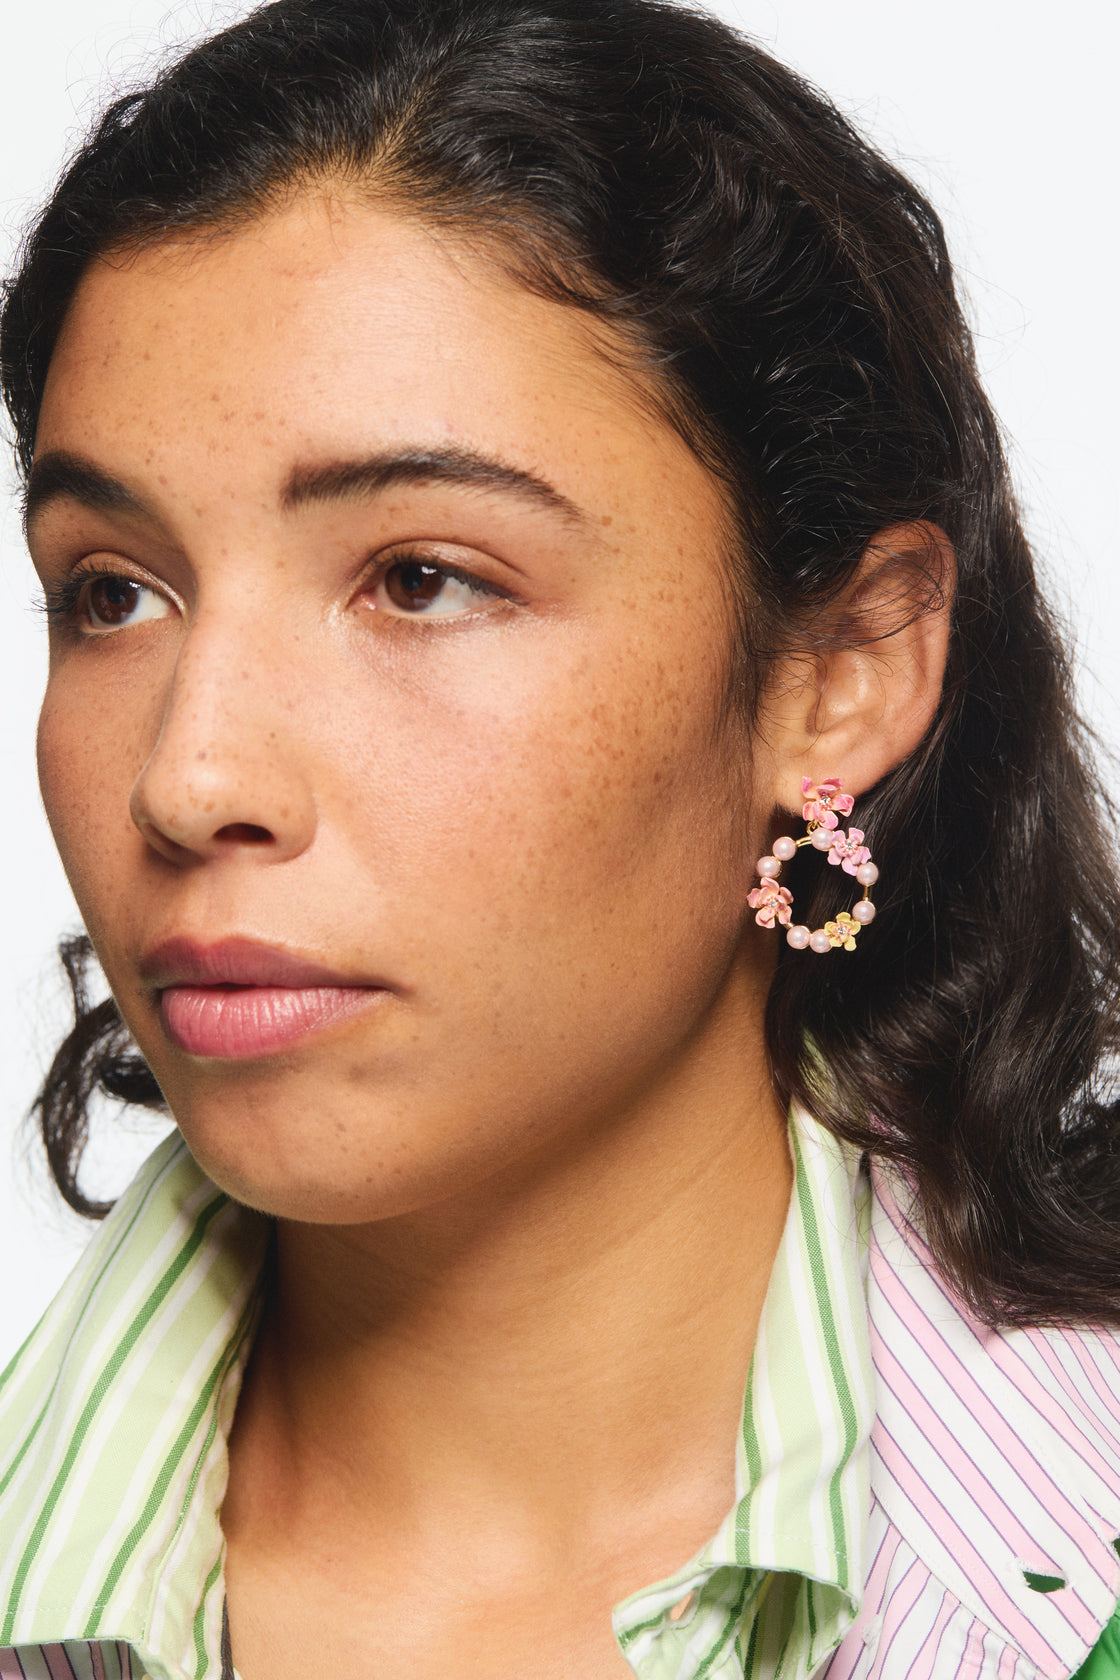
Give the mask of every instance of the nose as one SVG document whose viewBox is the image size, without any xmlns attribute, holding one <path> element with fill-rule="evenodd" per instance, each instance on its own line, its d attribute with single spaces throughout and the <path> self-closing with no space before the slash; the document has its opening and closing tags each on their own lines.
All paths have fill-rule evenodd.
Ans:
<svg viewBox="0 0 1120 1680">
<path fill-rule="evenodd" d="M 250 848 L 270 862 L 297 856 L 310 845 L 316 826 L 315 800 L 309 772 L 311 755 L 299 737 L 300 701 L 295 673 L 272 660 L 256 658 L 244 638 L 205 636 L 201 626 L 183 645 L 170 679 L 157 739 L 131 790 L 130 809 L 133 822 L 148 844 L 170 862 L 189 864 Z"/>
</svg>

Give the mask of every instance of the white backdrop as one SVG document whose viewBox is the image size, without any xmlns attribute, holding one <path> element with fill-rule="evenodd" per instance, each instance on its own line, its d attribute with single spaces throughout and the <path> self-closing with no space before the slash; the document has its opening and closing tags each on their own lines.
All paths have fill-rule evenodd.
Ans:
<svg viewBox="0 0 1120 1680">
<path fill-rule="evenodd" d="M 1120 602 L 1115 536 L 1120 512 L 1117 322 L 1116 148 L 1113 115 L 1120 13 L 1100 0 L 1067 0 L 1061 8 L 1020 0 L 942 0 L 938 7 L 881 0 L 720 0 L 712 6 L 828 91 L 928 191 L 943 214 L 971 310 L 982 363 L 1009 434 L 1030 528 L 1073 626 L 1082 663 L 1084 703 L 1111 747 L 1120 744 L 1120 682 L 1116 681 Z M 34 778 L 33 727 L 43 675 L 44 639 L 14 503 L 14 476 L 4 463 L 0 487 L 8 493 L 0 522 L 0 748 L 7 819 L 0 834 L 0 879 L 7 880 L 0 1002 L 7 1037 L 0 1078 L 0 1362 L 28 1330 L 64 1276 L 88 1229 L 59 1207 L 22 1122 L 64 1017 L 51 955 L 58 933 L 77 921 L 41 812 Z M 169 0 L 44 0 L 31 7 L 7 0 L 0 41 L 0 261 L 8 269 L 22 223 L 106 88 L 134 78 L 156 52 L 250 8 L 227 0 L 201 0 L 169 10 Z M 95 1138 L 95 1178 L 108 1190 L 121 1188 L 156 1133 L 112 1124 Z"/>
</svg>

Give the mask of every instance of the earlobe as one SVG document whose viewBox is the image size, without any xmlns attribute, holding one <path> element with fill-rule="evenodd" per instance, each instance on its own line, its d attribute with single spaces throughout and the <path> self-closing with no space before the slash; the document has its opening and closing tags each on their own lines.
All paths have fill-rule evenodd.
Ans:
<svg viewBox="0 0 1120 1680">
<path fill-rule="evenodd" d="M 788 811 L 801 809 L 803 776 L 819 781 L 839 772 L 848 791 L 857 795 L 873 785 L 918 747 L 937 713 L 946 669 L 956 568 L 952 544 L 939 526 L 918 521 L 885 528 L 869 543 L 848 586 L 831 605 L 815 646 L 780 663 L 765 709 L 767 734 L 775 755 L 775 804 Z"/>
</svg>

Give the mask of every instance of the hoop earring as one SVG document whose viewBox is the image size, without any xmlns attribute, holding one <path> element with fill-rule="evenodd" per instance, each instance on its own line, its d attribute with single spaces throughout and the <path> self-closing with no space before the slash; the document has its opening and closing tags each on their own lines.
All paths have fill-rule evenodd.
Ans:
<svg viewBox="0 0 1120 1680">
<path fill-rule="evenodd" d="M 797 840 L 785 835 L 775 839 L 771 853 L 759 859 L 757 869 L 762 882 L 748 894 L 748 905 L 756 911 L 755 920 L 760 927 L 785 926 L 787 943 L 795 949 L 809 948 L 820 954 L 835 948 L 854 951 L 859 928 L 871 923 L 877 911 L 869 896 L 880 874 L 864 841 L 864 832 L 854 826 L 846 832 L 839 827 L 839 817 L 850 815 L 855 800 L 843 792 L 840 779 L 833 776 L 818 784 L 803 776 L 803 816 L 807 824 L 806 833 Z M 863 897 L 851 908 L 816 931 L 792 922 L 792 892 L 777 883 L 783 862 L 792 859 L 798 849 L 807 845 L 827 854 L 827 863 L 840 867 L 863 886 Z"/>
</svg>

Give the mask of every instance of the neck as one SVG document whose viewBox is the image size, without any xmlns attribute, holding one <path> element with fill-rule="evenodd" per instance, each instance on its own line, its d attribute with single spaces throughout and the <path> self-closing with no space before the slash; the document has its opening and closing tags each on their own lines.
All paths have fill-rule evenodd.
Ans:
<svg viewBox="0 0 1120 1680">
<path fill-rule="evenodd" d="M 738 1056 L 733 1079 L 696 1079 L 687 1068 L 629 1111 L 455 1200 L 371 1226 L 279 1225 L 275 1285 L 238 1414 L 232 1454 L 251 1459 L 289 1518 L 306 1519 L 309 1505 L 344 1505 L 417 1532 L 455 1517 L 475 1533 L 513 1528 L 561 1549 L 573 1538 L 642 1527 L 645 1512 L 672 1510 L 687 1534 L 691 1509 L 699 1545 L 729 1508 L 742 1397 L 759 1318 L 788 1203 L 792 1173 L 784 1120 L 767 1081 L 745 1085 Z"/>
</svg>

